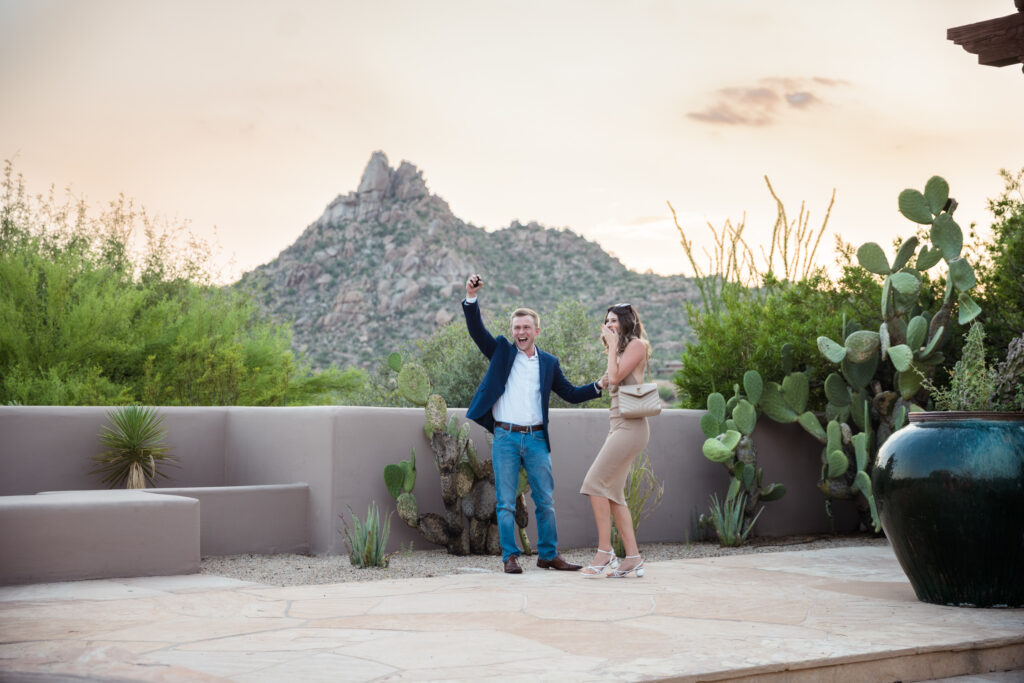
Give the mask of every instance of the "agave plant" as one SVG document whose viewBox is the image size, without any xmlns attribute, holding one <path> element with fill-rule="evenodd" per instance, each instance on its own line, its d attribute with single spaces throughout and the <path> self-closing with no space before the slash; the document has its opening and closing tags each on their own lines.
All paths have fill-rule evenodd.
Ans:
<svg viewBox="0 0 1024 683">
<path fill-rule="evenodd" d="M 734 496 L 727 496 L 724 502 L 720 502 L 716 495 L 712 493 L 710 511 L 711 521 L 722 547 L 737 547 L 743 544 L 746 540 L 764 507 L 759 510 L 752 520 L 746 521 L 743 513 L 745 506 L 745 494 L 740 493 Z"/>
<path fill-rule="evenodd" d="M 376 502 L 371 500 L 364 521 L 360 520 L 349 506 L 349 512 L 353 520 L 353 527 L 349 528 L 343 515 L 339 515 L 343 522 L 345 539 L 349 549 L 349 555 L 350 561 L 353 566 L 364 568 L 371 567 L 388 567 L 391 554 L 386 554 L 385 549 L 389 538 L 391 514 L 382 522 Z"/>
<path fill-rule="evenodd" d="M 113 488 L 122 487 L 136 489 L 155 485 L 157 477 L 168 477 L 160 469 L 160 465 L 176 465 L 176 457 L 170 454 L 164 440 L 166 429 L 162 426 L 163 420 L 155 408 L 132 405 L 118 408 L 108 413 L 107 418 L 111 426 L 104 425 L 100 434 L 100 440 L 109 450 L 91 458 L 99 464 L 90 474 L 103 474 L 103 482 Z"/>
</svg>

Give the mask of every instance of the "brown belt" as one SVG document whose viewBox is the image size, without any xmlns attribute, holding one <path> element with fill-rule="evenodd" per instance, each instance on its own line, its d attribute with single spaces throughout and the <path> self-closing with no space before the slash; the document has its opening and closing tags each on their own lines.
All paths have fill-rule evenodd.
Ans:
<svg viewBox="0 0 1024 683">
<path fill-rule="evenodd" d="M 503 422 L 495 422 L 495 428 L 501 428 L 507 431 L 521 433 L 531 433 L 545 430 L 543 424 L 528 426 L 515 425 Z"/>
</svg>

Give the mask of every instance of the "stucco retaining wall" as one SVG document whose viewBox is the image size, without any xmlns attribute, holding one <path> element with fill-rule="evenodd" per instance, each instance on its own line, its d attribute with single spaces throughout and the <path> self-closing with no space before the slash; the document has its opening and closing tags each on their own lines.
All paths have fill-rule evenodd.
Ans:
<svg viewBox="0 0 1024 683">
<path fill-rule="evenodd" d="M 423 432 L 423 411 L 418 409 L 327 406 L 286 408 L 214 407 L 161 409 L 168 431 L 167 442 L 181 466 L 166 468 L 168 477 L 157 484 L 163 488 L 309 483 L 310 549 L 316 553 L 345 553 L 339 516 L 350 508 L 362 518 L 371 499 L 386 512 L 395 508 L 382 480 L 383 465 L 406 458 L 415 447 L 418 475 L 415 492 L 422 512 L 443 511 L 432 456 Z M 101 407 L 0 406 L 0 495 L 23 495 L 47 491 L 103 488 L 88 457 L 102 451 L 97 437 L 110 409 Z M 693 520 L 707 508 L 710 493 L 723 494 L 729 481 L 723 468 L 701 455 L 703 436 L 698 424 L 702 411 L 668 410 L 651 420 L 651 439 L 648 450 L 655 473 L 666 488 L 663 501 L 639 527 L 642 541 L 683 541 L 694 538 Z M 823 499 L 815 487 L 819 472 L 819 444 L 797 427 L 762 420 L 754 434 L 766 480 L 783 482 L 789 490 L 782 500 L 767 504 L 756 531 L 769 536 L 817 532 L 829 529 Z M 562 548 L 593 545 L 593 522 L 587 498 L 578 493 L 579 486 L 608 429 L 607 411 L 585 409 L 552 410 L 551 421 L 558 526 Z M 418 549 L 429 545 L 395 515 L 392 519 L 391 550 L 412 541 Z M 856 516 L 852 504 L 840 503 L 833 506 L 838 530 L 856 529 Z M 473 424 L 472 435 L 482 456 L 490 454 L 484 430 Z"/>
</svg>

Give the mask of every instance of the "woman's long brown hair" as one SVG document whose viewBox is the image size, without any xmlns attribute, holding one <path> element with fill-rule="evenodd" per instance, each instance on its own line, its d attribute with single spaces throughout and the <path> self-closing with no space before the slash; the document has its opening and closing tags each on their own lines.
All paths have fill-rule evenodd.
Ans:
<svg viewBox="0 0 1024 683">
<path fill-rule="evenodd" d="M 633 339 L 640 339 L 647 348 L 647 356 L 650 356 L 650 348 L 643 325 L 638 314 L 630 304 L 617 304 L 608 307 L 607 312 L 615 313 L 618 319 L 619 329 L 619 334 L 617 354 L 621 355 L 625 350 L 629 342 Z M 607 343 L 602 336 L 602 342 L 607 350 Z"/>
</svg>

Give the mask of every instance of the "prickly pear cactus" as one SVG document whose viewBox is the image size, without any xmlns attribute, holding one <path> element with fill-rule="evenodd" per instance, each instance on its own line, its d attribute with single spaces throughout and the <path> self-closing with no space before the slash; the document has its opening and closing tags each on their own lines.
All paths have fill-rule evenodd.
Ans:
<svg viewBox="0 0 1024 683">
<path fill-rule="evenodd" d="M 847 333 L 841 345 L 824 335 L 818 339 L 819 350 L 833 363 L 842 364 L 842 375 L 854 389 L 860 390 L 869 382 L 879 364 L 889 362 L 895 373 L 895 389 L 905 401 L 911 401 L 921 393 L 923 376 L 930 376 L 933 368 L 944 360 L 941 350 L 950 336 L 950 319 L 955 308 L 958 322 L 963 325 L 977 317 L 981 310 L 969 293 L 977 282 L 973 267 L 962 254 L 963 232 L 952 216 L 957 202 L 949 197 L 949 186 L 942 177 L 934 176 L 926 184 L 924 193 L 909 188 L 900 193 L 898 203 L 900 213 L 914 222 L 931 226 L 929 236 L 932 245 L 921 245 L 916 235 L 905 240 L 890 263 L 883 249 L 875 243 L 865 243 L 856 251 L 859 264 L 868 271 L 884 277 L 880 309 L 882 321 L 878 330 L 857 330 Z M 932 312 L 923 311 L 921 304 L 922 274 L 941 262 L 946 264 L 946 286 L 940 307 Z"/>
<path fill-rule="evenodd" d="M 445 514 L 428 513 L 420 514 L 413 490 L 416 480 L 415 450 L 409 460 L 385 466 L 383 475 L 389 494 L 395 498 L 399 516 L 410 526 L 418 529 L 428 542 L 447 547 L 450 554 L 501 554 L 498 536 L 493 466 L 490 460 L 480 460 L 470 436 L 470 424 L 448 416 L 446 403 L 440 395 L 430 393 L 430 382 L 423 367 L 413 362 L 403 363 L 400 354 L 390 354 L 387 365 L 398 374 L 397 380 L 400 393 L 411 402 L 424 407 L 425 417 L 424 431 L 431 448 L 438 473 Z M 532 553 L 524 532 L 528 519 L 522 493 L 525 487 L 522 483 L 517 494 L 516 518 L 526 554 Z"/>
<path fill-rule="evenodd" d="M 397 377 L 397 383 L 399 391 L 407 400 L 416 405 L 422 406 L 426 404 L 429 396 L 430 388 L 430 381 L 425 369 L 417 363 L 403 363 Z"/>
<path fill-rule="evenodd" d="M 414 528 L 418 527 L 419 521 L 418 505 L 414 495 L 410 492 L 403 492 L 396 498 L 396 505 L 399 516 L 404 521 L 410 526 Z"/>
<path fill-rule="evenodd" d="M 402 493 L 411 493 L 415 485 L 416 476 L 415 453 L 415 449 L 412 449 L 410 460 L 386 465 L 384 469 L 384 475 L 385 483 L 389 493 L 392 497 L 397 499 Z"/>
<path fill-rule="evenodd" d="M 705 457 L 726 467 L 732 478 L 727 496 L 730 501 L 745 493 L 744 519 L 751 522 L 759 513 L 757 507 L 760 503 L 773 501 L 782 497 L 786 491 L 784 485 L 776 483 L 764 485 L 763 472 L 757 465 L 757 454 L 752 435 L 765 398 L 773 390 L 771 385 L 766 386 L 758 372 L 751 369 L 744 374 L 742 390 L 737 384 L 734 388 L 734 396 L 727 401 L 722 394 L 716 392 L 710 395 L 707 400 L 708 412 L 701 417 L 700 426 L 706 437 L 702 450 Z"/>
<path fill-rule="evenodd" d="M 867 271 L 884 277 L 879 311 L 881 320 L 877 331 L 846 324 L 840 343 L 827 336 L 817 337 L 818 348 L 824 357 L 839 367 L 825 378 L 827 435 L 813 432 L 825 445 L 821 490 L 830 498 L 862 497 L 876 531 L 880 529 L 869 477 L 879 448 L 891 434 L 907 423 L 907 414 L 928 398 L 922 383 L 944 359 L 942 349 L 950 335 L 952 315 L 955 309 L 959 324 L 967 324 L 982 312 L 969 293 L 976 283 L 974 269 L 962 253 L 963 232 L 953 218 L 956 201 L 949 197 L 949 185 L 942 177 L 934 176 L 927 181 L 923 192 L 909 188 L 898 195 L 898 208 L 902 215 L 918 224 L 930 226 L 927 245 L 914 236 L 902 242 L 891 262 L 879 244 L 868 242 L 857 250 L 858 264 Z M 946 266 L 946 287 L 940 304 L 935 311 L 923 311 L 922 274 L 943 262 Z"/>
</svg>

